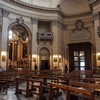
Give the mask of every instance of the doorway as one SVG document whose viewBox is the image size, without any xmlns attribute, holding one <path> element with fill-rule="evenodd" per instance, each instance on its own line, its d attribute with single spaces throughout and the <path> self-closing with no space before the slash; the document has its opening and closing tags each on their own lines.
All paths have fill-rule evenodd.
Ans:
<svg viewBox="0 0 100 100">
<path fill-rule="evenodd" d="M 89 42 L 84 42 L 80 43 L 72 43 L 68 45 L 69 47 L 69 69 L 70 71 L 77 70 L 90 70 L 92 68 L 91 64 L 92 66 L 91 57 L 91 43 Z"/>
<path fill-rule="evenodd" d="M 41 60 L 41 70 L 49 70 L 50 68 L 49 64 L 49 60 Z"/>
<path fill-rule="evenodd" d="M 44 47 L 40 49 L 40 70 L 49 70 L 50 68 L 50 52 L 48 48 Z"/>
</svg>

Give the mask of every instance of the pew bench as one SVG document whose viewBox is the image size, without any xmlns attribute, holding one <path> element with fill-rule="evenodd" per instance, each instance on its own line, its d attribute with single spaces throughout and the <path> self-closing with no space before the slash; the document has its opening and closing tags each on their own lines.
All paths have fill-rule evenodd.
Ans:
<svg viewBox="0 0 100 100">
<path fill-rule="evenodd" d="M 42 88 L 42 82 L 40 81 L 30 79 L 24 78 L 16 78 L 16 87 L 15 94 L 19 94 L 23 92 L 27 93 L 24 95 L 27 97 L 32 96 L 32 94 L 38 95 L 39 99 L 40 100 L 42 100 L 42 93 L 43 95 L 42 91 L 43 93 Z M 26 87 L 24 88 L 20 88 L 19 84 L 20 86 L 19 82 L 20 84 L 20 81 L 24 81 L 26 83 Z M 38 89 L 38 92 L 34 91 L 32 91 L 32 88 L 33 86 Z M 34 84 L 35 83 L 37 84 Z"/>
</svg>

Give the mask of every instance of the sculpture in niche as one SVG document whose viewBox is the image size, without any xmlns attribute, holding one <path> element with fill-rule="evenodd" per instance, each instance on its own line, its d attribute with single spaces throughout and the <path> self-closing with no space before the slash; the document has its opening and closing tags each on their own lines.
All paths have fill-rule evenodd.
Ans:
<svg viewBox="0 0 100 100">
<path fill-rule="evenodd" d="M 84 27 L 84 23 L 80 20 L 77 20 L 75 24 L 76 26 L 76 27 L 72 32 L 70 35 L 70 39 L 73 41 L 86 40 L 90 38 L 90 34 L 87 28 Z"/>
</svg>

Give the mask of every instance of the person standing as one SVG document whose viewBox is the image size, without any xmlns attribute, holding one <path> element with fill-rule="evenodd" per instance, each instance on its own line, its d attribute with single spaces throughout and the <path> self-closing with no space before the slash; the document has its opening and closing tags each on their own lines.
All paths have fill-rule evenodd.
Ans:
<svg viewBox="0 0 100 100">
<path fill-rule="evenodd" d="M 36 71 L 38 68 L 35 62 L 34 70 Z"/>
<path fill-rule="evenodd" d="M 66 63 L 65 66 L 65 75 L 68 71 L 68 68 Z"/>
</svg>

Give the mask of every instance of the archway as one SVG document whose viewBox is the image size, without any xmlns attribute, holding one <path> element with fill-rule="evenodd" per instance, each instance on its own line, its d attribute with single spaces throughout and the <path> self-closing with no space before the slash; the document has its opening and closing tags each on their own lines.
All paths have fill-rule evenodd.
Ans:
<svg viewBox="0 0 100 100">
<path fill-rule="evenodd" d="M 40 70 L 49 70 L 50 68 L 50 52 L 48 48 L 44 47 L 42 48 L 41 48 L 39 53 L 40 57 Z"/>
<path fill-rule="evenodd" d="M 22 25 L 17 23 L 13 23 L 15 24 L 10 25 L 9 29 L 8 44 L 8 53 L 9 51 L 8 58 L 8 65 L 9 67 L 24 68 L 29 68 L 30 70 L 31 66 L 31 59 L 30 61 L 31 57 L 30 59 L 31 51 L 31 35 L 29 30 L 24 24 Z"/>
</svg>

